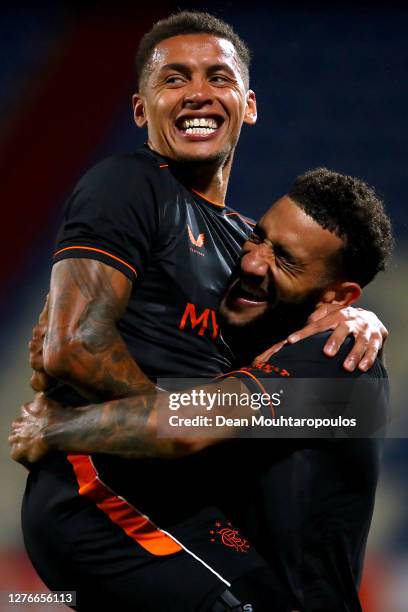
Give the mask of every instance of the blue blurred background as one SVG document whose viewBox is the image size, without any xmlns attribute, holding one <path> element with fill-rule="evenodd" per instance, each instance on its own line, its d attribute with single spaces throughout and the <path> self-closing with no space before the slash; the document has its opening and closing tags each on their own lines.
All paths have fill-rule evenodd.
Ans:
<svg viewBox="0 0 408 612">
<path fill-rule="evenodd" d="M 392 332 L 387 345 L 387 364 L 392 382 L 394 411 L 405 410 L 408 291 L 408 217 L 406 212 L 405 173 L 408 163 L 408 126 L 406 118 L 408 98 L 408 9 L 391 3 L 276 3 L 268 7 L 254 0 L 244 6 L 237 2 L 175 3 L 162 1 L 146 8 L 117 1 L 113 3 L 36 3 L 36 10 L 16 3 L 0 10 L 0 196 L 2 216 L 0 286 L 0 337 L 3 441 L 20 404 L 31 397 L 26 344 L 47 290 L 53 241 L 66 197 L 81 174 L 96 161 L 108 155 L 135 149 L 146 137 L 133 126 L 130 99 L 133 88 L 133 59 L 139 38 L 155 20 L 179 8 L 206 9 L 229 21 L 249 44 L 254 54 L 251 85 L 258 95 L 259 121 L 255 128 L 244 128 L 237 153 L 228 200 L 230 205 L 256 219 L 275 198 L 284 193 L 297 173 L 320 165 L 358 176 L 376 186 L 392 215 L 398 244 L 390 270 L 370 286 L 361 304 L 376 311 Z M 363 590 L 364 612 L 406 612 L 408 608 L 407 440 L 395 438 L 387 443 L 372 530 L 370 536 Z M 19 510 L 25 479 L 24 469 L 10 461 L 5 440 L 2 446 L 2 520 L 0 526 L 0 590 L 42 590 L 24 553 L 19 523 Z"/>
</svg>

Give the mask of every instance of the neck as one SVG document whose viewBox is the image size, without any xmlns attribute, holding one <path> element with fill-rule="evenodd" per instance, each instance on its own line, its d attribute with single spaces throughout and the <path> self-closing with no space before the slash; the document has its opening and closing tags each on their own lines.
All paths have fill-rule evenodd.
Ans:
<svg viewBox="0 0 408 612">
<path fill-rule="evenodd" d="M 233 158 L 233 153 L 226 159 L 219 159 L 207 162 L 199 160 L 174 160 L 167 158 L 170 167 L 172 172 L 177 179 L 190 190 L 197 191 L 207 199 L 221 204 L 225 202 Z M 151 149 L 155 149 L 148 143 Z"/>
<path fill-rule="evenodd" d="M 221 165 L 219 163 L 205 164 L 194 162 L 176 162 L 170 163 L 171 169 L 178 180 L 191 190 L 197 191 L 207 199 L 222 204 L 225 202 L 231 167 L 231 161 L 228 160 L 225 164 Z"/>
</svg>

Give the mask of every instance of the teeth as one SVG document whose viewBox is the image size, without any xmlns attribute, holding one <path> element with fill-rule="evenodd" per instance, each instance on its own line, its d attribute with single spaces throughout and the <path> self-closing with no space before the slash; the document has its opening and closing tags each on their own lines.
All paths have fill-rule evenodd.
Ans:
<svg viewBox="0 0 408 612">
<path fill-rule="evenodd" d="M 185 131 L 187 135 L 188 134 L 205 135 L 212 134 L 215 130 L 214 128 L 204 127 L 188 127 Z"/>
<path fill-rule="evenodd" d="M 258 301 L 263 301 L 266 299 L 265 295 L 256 294 L 256 293 L 247 289 L 241 288 L 242 294 L 243 292 L 244 297 L 255 298 L 257 302 Z"/>
<path fill-rule="evenodd" d="M 183 121 L 181 125 L 182 129 L 194 128 L 195 127 L 210 128 L 214 130 L 217 129 L 217 123 L 214 119 L 210 118 L 195 118 L 193 119 L 187 119 Z"/>
</svg>

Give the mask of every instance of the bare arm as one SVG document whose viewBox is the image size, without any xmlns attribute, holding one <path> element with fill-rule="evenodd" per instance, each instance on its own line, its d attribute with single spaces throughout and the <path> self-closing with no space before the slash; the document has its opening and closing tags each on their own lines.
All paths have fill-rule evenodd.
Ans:
<svg viewBox="0 0 408 612">
<path fill-rule="evenodd" d="M 54 379 L 47 374 L 44 369 L 43 354 L 44 340 L 47 332 L 48 324 L 48 306 L 49 296 L 47 295 L 43 309 L 36 324 L 32 330 L 32 335 L 28 344 L 29 352 L 29 359 L 30 365 L 33 371 L 30 382 L 33 390 L 37 392 L 41 392 L 45 391 L 55 383 Z"/>
<path fill-rule="evenodd" d="M 85 454 L 100 453 L 117 455 L 128 458 L 149 457 L 171 458 L 189 455 L 234 436 L 234 428 L 230 426 L 218 427 L 216 438 L 212 426 L 210 436 L 204 427 L 168 427 L 169 407 L 169 393 L 155 390 L 139 396 L 124 398 L 78 408 L 66 409 L 39 393 L 33 402 L 23 405 L 21 412 L 21 416 L 13 422 L 11 434 L 9 438 L 12 458 L 24 464 L 29 464 L 37 461 L 50 451 L 60 451 Z M 228 378 L 204 387 L 208 393 L 247 394 L 248 390 L 240 379 Z M 214 420 L 217 414 L 228 418 L 248 416 L 248 408 L 233 405 L 213 406 L 207 417 Z M 192 418 L 198 414 L 205 414 L 205 409 L 197 410 L 195 403 L 181 407 L 176 413 L 179 418 Z M 162 419 L 161 433 L 167 435 L 158 437 L 158 420 Z"/>
<path fill-rule="evenodd" d="M 96 401 L 133 395 L 155 387 L 134 361 L 118 331 L 116 324 L 125 311 L 131 291 L 131 283 L 124 274 L 111 267 L 93 259 L 65 259 L 54 265 L 51 280 L 48 311 L 48 327 L 43 349 L 44 372 L 70 385 L 89 400 Z"/>
<path fill-rule="evenodd" d="M 156 427 L 156 413 L 157 393 L 149 395 L 115 400 L 83 407 L 66 409 L 43 394 L 38 394 L 33 401 L 24 405 L 21 410 L 21 416 L 12 423 L 12 432 L 9 438 L 12 458 L 24 464 L 33 463 L 49 452 L 58 450 L 73 453 L 99 453 L 116 454 L 124 457 L 157 456 L 165 452 L 165 445 L 158 445 L 155 437 Z"/>
</svg>

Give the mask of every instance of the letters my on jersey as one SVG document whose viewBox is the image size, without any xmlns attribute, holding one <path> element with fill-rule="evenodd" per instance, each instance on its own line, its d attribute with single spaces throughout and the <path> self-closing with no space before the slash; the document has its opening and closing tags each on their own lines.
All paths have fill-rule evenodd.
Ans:
<svg viewBox="0 0 408 612">
<path fill-rule="evenodd" d="M 218 336 L 219 330 L 219 326 L 216 319 L 216 311 L 210 308 L 205 308 L 203 312 L 198 316 L 197 315 L 196 308 L 194 304 L 188 302 L 180 322 L 179 327 L 180 331 L 186 329 L 187 322 L 189 319 L 192 330 L 199 325 L 198 335 L 203 336 L 206 331 L 211 329 L 211 336 L 213 340 Z"/>
</svg>

